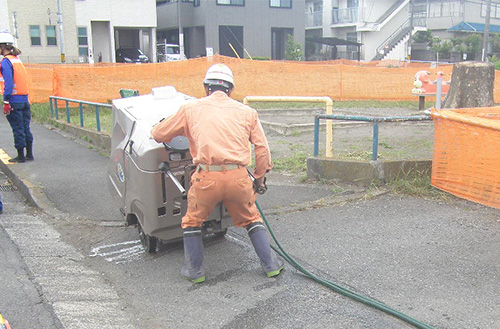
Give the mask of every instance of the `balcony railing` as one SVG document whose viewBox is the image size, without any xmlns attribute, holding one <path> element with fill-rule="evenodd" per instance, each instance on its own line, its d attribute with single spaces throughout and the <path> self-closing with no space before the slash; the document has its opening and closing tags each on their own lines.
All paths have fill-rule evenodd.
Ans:
<svg viewBox="0 0 500 329">
<path fill-rule="evenodd" d="M 356 23 L 362 21 L 363 19 L 364 8 L 357 7 L 354 7 L 350 8 L 333 8 L 332 11 L 332 24 L 337 24 Z"/>
<path fill-rule="evenodd" d="M 315 12 L 306 12 L 306 22 L 305 24 L 306 28 L 315 27 L 322 27 L 323 23 L 323 11 L 317 11 Z"/>
</svg>

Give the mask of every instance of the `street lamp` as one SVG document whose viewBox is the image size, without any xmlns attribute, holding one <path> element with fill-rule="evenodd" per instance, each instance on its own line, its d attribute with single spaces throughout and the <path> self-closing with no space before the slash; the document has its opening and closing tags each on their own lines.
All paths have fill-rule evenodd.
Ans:
<svg viewBox="0 0 500 329">
<path fill-rule="evenodd" d="M 183 34 L 181 18 L 181 4 L 182 0 L 177 0 L 178 5 L 177 8 L 178 23 L 179 35 L 179 47 L 181 59 L 184 52 L 184 45 Z"/>
<path fill-rule="evenodd" d="M 62 7 L 61 0 L 58 0 L 57 4 L 58 6 L 58 13 L 57 11 L 58 19 L 58 23 L 60 34 L 60 39 L 61 55 L 60 55 L 62 64 L 63 63 L 66 63 L 65 49 L 64 40 L 63 26 Z"/>
</svg>

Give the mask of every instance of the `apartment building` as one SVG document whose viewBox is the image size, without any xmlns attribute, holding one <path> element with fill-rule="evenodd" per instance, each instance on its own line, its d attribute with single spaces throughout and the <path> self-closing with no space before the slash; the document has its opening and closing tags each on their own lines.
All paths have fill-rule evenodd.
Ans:
<svg viewBox="0 0 500 329">
<path fill-rule="evenodd" d="M 304 39 L 305 33 L 304 18 L 305 4 L 304 0 L 190 0 L 174 1 L 164 0 L 157 3 L 157 39 L 169 43 L 179 44 L 179 26 L 183 36 L 184 52 L 188 58 L 205 56 L 208 48 L 222 55 L 242 58 L 247 57 L 265 57 L 273 59 L 285 59 L 287 35 L 292 35 L 297 43 L 304 49 Z"/>
<path fill-rule="evenodd" d="M 483 33 L 486 14 L 486 1 L 476 0 L 306 0 L 306 37 L 334 37 L 363 44 L 360 56 L 361 60 L 392 59 L 405 60 L 412 50 L 412 41 L 409 37 L 418 31 L 431 30 L 434 36 L 444 39 L 449 39 L 469 33 Z M 331 59 L 331 53 L 325 46 L 320 47 L 306 43 L 306 52 L 311 59 Z M 500 3 L 492 0 L 491 11 L 491 31 L 500 31 Z M 355 47 L 351 46 L 338 46 L 337 58 L 355 59 L 357 55 Z"/>
<path fill-rule="evenodd" d="M 18 47 L 22 50 L 23 61 L 29 63 L 59 63 L 63 61 L 67 63 L 106 62 L 115 62 L 115 50 L 121 47 L 134 47 L 142 49 L 151 58 L 155 57 L 156 31 L 156 0 L 60 0 L 0 0 L 0 29 L 7 29 L 15 35 Z"/>
</svg>

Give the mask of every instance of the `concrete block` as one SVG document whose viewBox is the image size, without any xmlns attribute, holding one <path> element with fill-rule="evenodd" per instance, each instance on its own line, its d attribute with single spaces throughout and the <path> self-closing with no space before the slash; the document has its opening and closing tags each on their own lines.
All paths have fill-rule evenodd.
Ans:
<svg viewBox="0 0 500 329">
<path fill-rule="evenodd" d="M 342 160 L 327 158 L 307 158 L 307 177 L 313 179 L 333 179 L 353 183 L 368 185 L 374 182 L 380 182 L 385 183 L 398 177 L 409 173 L 413 171 L 430 173 L 433 161 L 424 159 L 418 160 L 385 161 L 379 160 L 374 161 L 352 160 Z"/>
</svg>

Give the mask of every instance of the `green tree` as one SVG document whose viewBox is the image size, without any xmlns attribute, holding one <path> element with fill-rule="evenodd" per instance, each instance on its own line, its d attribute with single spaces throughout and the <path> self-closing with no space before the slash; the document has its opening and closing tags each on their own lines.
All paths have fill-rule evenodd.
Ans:
<svg viewBox="0 0 500 329">
<path fill-rule="evenodd" d="M 301 61 L 302 59 L 302 49 L 300 44 L 296 42 L 293 36 L 294 35 L 289 34 L 287 38 L 285 55 L 285 59 L 288 60 L 297 61 Z"/>
<path fill-rule="evenodd" d="M 447 40 L 443 40 L 445 41 L 433 42 L 432 49 L 436 51 L 438 54 L 440 58 L 450 58 L 451 51 L 453 50 L 454 46 L 452 42 Z"/>
<path fill-rule="evenodd" d="M 492 53 L 500 53 L 500 35 L 496 34 L 495 34 L 491 36 L 490 39 L 492 46 Z"/>
<path fill-rule="evenodd" d="M 413 41 L 416 43 L 423 43 L 430 46 L 433 44 L 433 37 L 434 39 L 432 32 L 429 30 L 425 31 L 419 31 L 413 35 Z"/>
<path fill-rule="evenodd" d="M 482 40 L 482 36 L 479 34 L 473 33 L 475 34 L 470 34 L 466 36 L 463 42 L 465 44 L 466 48 L 466 52 L 468 56 L 468 59 L 474 59 L 481 49 Z"/>
</svg>

